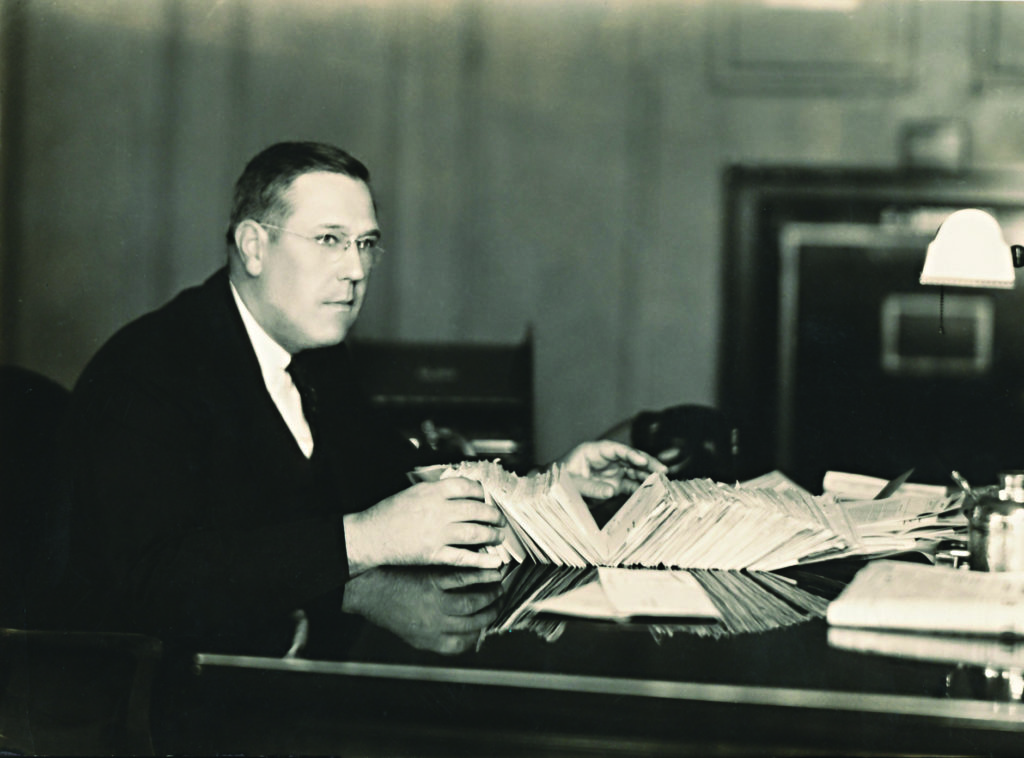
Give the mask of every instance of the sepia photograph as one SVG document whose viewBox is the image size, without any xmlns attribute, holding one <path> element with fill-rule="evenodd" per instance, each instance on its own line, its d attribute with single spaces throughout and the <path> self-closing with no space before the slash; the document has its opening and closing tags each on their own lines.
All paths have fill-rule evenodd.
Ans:
<svg viewBox="0 0 1024 758">
<path fill-rule="evenodd" d="M 0 0 L 0 755 L 662 756 L 1018 756 L 1024 754 L 1024 294 L 1016 285 L 1024 254 L 1024 0 Z"/>
</svg>

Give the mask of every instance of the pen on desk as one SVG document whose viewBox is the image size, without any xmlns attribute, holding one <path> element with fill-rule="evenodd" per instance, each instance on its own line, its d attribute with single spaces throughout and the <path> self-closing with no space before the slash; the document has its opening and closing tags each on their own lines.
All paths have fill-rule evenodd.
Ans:
<svg viewBox="0 0 1024 758">
<path fill-rule="evenodd" d="M 956 483 L 965 494 L 967 496 L 974 500 L 977 499 L 971 487 L 965 478 L 956 470 L 951 470 L 951 476 Z"/>
</svg>

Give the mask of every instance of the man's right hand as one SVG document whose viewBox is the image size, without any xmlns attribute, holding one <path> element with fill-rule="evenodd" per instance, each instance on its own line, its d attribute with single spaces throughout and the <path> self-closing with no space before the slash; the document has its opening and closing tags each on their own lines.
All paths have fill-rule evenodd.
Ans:
<svg viewBox="0 0 1024 758">
<path fill-rule="evenodd" d="M 498 614 L 496 601 L 502 593 L 502 572 L 493 570 L 379 567 L 352 579 L 346 586 L 343 601 L 343 611 L 361 615 L 379 626 L 391 631 L 416 648 L 447 654 L 461 653 L 476 645 L 482 632 L 494 622 Z"/>
<path fill-rule="evenodd" d="M 376 566 L 387 565 L 443 565 L 485 569 L 498 568 L 502 563 L 500 556 L 477 551 L 480 547 L 499 544 L 502 540 L 500 529 L 506 522 L 498 507 L 483 502 L 484 494 L 479 482 L 463 478 L 451 478 L 435 482 L 420 483 L 398 493 L 362 512 L 344 516 L 344 526 L 350 572 L 353 576 Z"/>
</svg>

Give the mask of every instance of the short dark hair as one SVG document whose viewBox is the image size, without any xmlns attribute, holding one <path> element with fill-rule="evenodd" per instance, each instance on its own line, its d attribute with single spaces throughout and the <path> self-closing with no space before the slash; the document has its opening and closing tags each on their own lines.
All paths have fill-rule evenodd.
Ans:
<svg viewBox="0 0 1024 758">
<path fill-rule="evenodd" d="M 295 179 L 304 174 L 319 171 L 343 174 L 371 186 L 369 171 L 363 163 L 342 149 L 329 144 L 313 142 L 279 142 L 265 149 L 250 160 L 235 184 L 231 213 L 226 238 L 229 245 L 234 244 L 234 232 L 239 223 L 249 218 L 271 224 L 282 224 L 291 212 L 285 194 Z M 269 230 L 271 237 L 276 238 L 277 230 Z"/>
</svg>

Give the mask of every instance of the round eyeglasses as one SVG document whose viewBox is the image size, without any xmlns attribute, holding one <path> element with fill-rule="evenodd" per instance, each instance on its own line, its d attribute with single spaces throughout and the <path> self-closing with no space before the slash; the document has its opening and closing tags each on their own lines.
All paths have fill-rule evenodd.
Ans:
<svg viewBox="0 0 1024 758">
<path fill-rule="evenodd" d="M 259 222 L 255 222 L 264 228 L 274 229 L 315 243 L 328 251 L 341 254 L 352 248 L 354 244 L 364 268 L 369 269 L 373 268 L 379 261 L 385 250 L 380 246 L 378 237 L 365 237 L 356 239 L 332 232 L 324 232 L 314 235 L 306 235 L 281 226 Z"/>
</svg>

